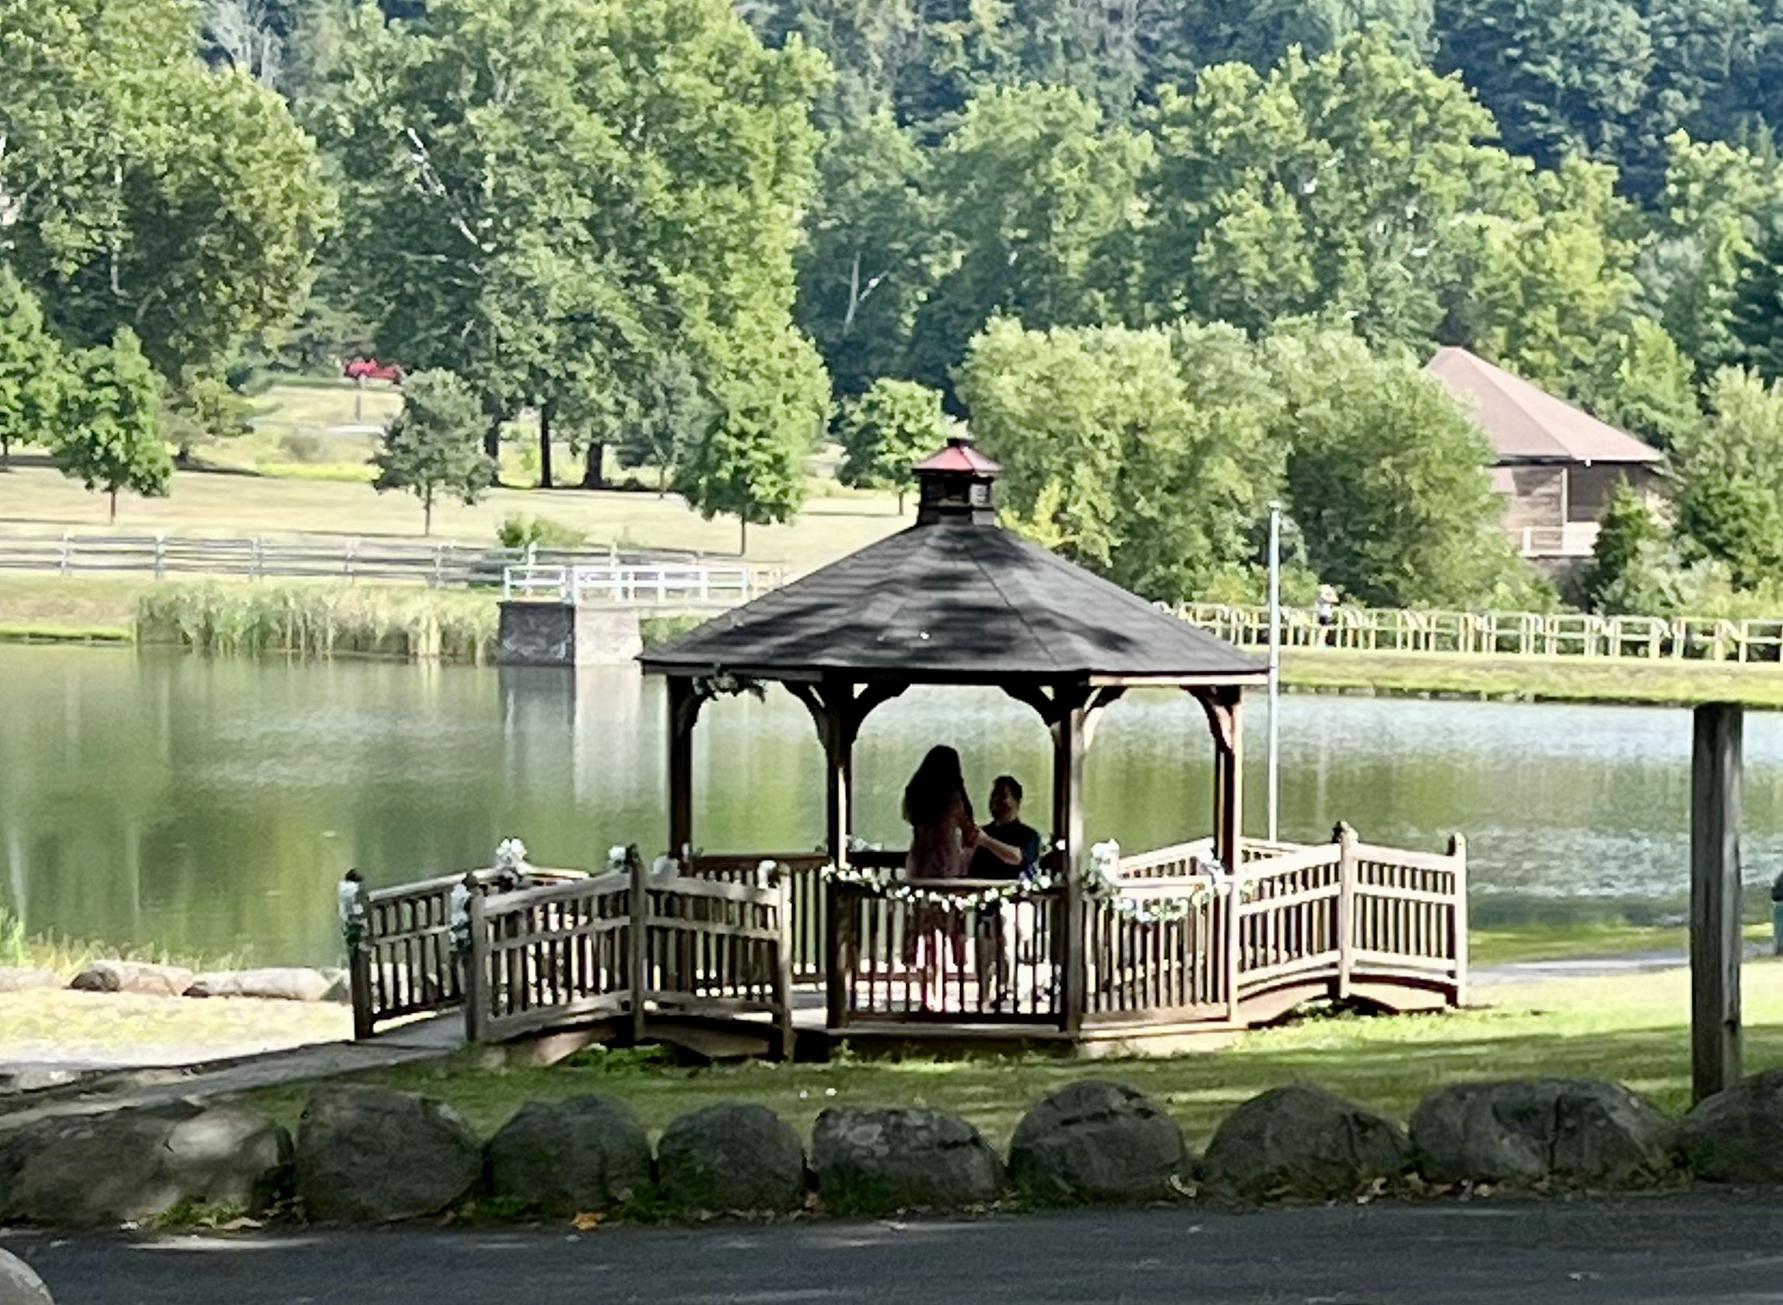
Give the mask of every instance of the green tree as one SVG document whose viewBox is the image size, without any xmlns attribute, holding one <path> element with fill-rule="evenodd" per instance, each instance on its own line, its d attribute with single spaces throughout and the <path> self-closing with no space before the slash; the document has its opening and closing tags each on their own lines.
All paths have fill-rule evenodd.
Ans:
<svg viewBox="0 0 1783 1305">
<path fill-rule="evenodd" d="M 1534 180 L 1535 211 L 1524 219 L 1495 219 L 1488 223 L 1480 267 L 1468 284 L 1468 313 L 1473 345 L 1488 357 L 1538 385 L 1577 397 L 1603 358 L 1607 341 L 1630 329 L 1640 286 L 1633 271 L 1640 232 L 1631 206 L 1615 193 L 1615 169 L 1567 158 L 1557 171 L 1537 174 Z"/>
<path fill-rule="evenodd" d="M 210 72 L 196 56 L 195 9 L 179 0 L 43 0 L 0 5 L 0 140 L 0 195 L 10 199 L 7 257 L 22 280 L 38 293 L 58 333 L 75 345 L 106 343 L 127 324 L 162 377 L 175 386 L 188 369 L 214 372 L 251 333 L 289 317 L 307 293 L 311 260 L 330 219 L 330 199 L 313 142 L 299 129 L 277 94 L 237 71 Z"/>
<path fill-rule="evenodd" d="M 1654 60 L 1651 36 L 1638 6 L 1630 0 L 1439 0 L 1436 19 L 1441 38 L 1438 66 L 1445 72 L 1458 72 L 1497 119 L 1508 148 L 1550 168 L 1576 153 L 1603 162 L 1618 163 L 1645 101 Z"/>
<path fill-rule="evenodd" d="M 1155 118 L 1157 163 L 1139 187 L 1145 222 L 1130 316 L 1163 322 L 1187 314 L 1262 332 L 1284 317 L 1323 313 L 1352 322 L 1368 341 L 1426 347 L 1437 334 L 1470 269 L 1476 265 L 1485 217 L 1528 212 L 1526 168 L 1491 145 L 1494 123 L 1456 80 L 1440 78 L 1407 58 L 1383 35 L 1349 37 L 1329 54 L 1310 61 L 1295 51 L 1267 78 L 1237 64 L 1210 69 L 1187 96 L 1165 91 Z"/>
<path fill-rule="evenodd" d="M 859 394 L 878 376 L 897 373 L 906 363 L 918 309 L 935 281 L 938 240 L 931 197 L 923 192 L 928 161 L 909 134 L 896 124 L 887 108 L 870 115 L 841 121 L 826 132 L 819 158 L 820 179 L 799 258 L 798 321 L 819 347 L 840 393 Z"/>
<path fill-rule="evenodd" d="M 1580 395 L 1597 416 L 1661 447 L 1668 448 L 1700 420 L 1694 364 L 1656 321 L 1644 317 L 1636 318 L 1626 332 L 1607 338 L 1597 368 Z"/>
<path fill-rule="evenodd" d="M 940 393 L 918 383 L 882 379 L 844 406 L 836 433 L 845 454 L 838 475 L 844 485 L 896 490 L 900 516 L 904 509 L 905 496 L 912 482 L 912 465 L 944 444 L 949 431 Z"/>
<path fill-rule="evenodd" d="M 491 468 L 479 442 L 484 426 L 482 407 L 471 389 L 453 373 L 438 370 L 413 373 L 405 378 L 402 410 L 389 422 L 373 460 L 378 474 L 373 486 L 377 491 L 406 490 L 420 499 L 424 510 L 424 534 L 430 534 L 435 500 L 447 494 L 471 505 L 484 496 L 491 479 Z"/>
<path fill-rule="evenodd" d="M 1669 453 L 1679 535 L 1691 553 L 1726 563 L 1739 586 L 1754 586 L 1768 580 L 1783 580 L 1783 383 L 1766 384 L 1756 373 L 1729 367 L 1718 372 L 1709 386 L 1707 419 L 1678 439 Z"/>
<path fill-rule="evenodd" d="M 797 42 L 767 52 L 724 0 L 436 0 L 421 23 L 383 25 L 373 13 L 359 13 L 318 115 L 344 178 L 340 285 L 350 285 L 383 353 L 420 367 L 448 367 L 466 380 L 483 402 L 491 434 L 522 405 L 554 403 L 563 416 L 598 386 L 638 386 L 649 356 L 684 348 L 708 391 L 723 389 L 740 332 L 783 334 L 791 315 L 798 216 L 809 199 L 816 139 L 808 113 L 822 74 L 821 60 Z"/>
<path fill-rule="evenodd" d="M 1705 378 L 1721 366 L 1743 360 L 1736 316 L 1742 276 L 1759 253 L 1759 243 L 1772 215 L 1783 213 L 1783 179 L 1775 161 L 1745 147 L 1719 141 L 1697 142 L 1681 131 L 1668 139 L 1668 166 L 1652 219 L 1652 238 L 1641 258 L 1639 270 L 1646 299 L 1664 327 Z"/>
<path fill-rule="evenodd" d="M 627 416 L 617 448 L 620 465 L 630 468 L 650 466 L 657 470 L 659 495 L 665 493 L 679 466 L 715 416 L 715 410 L 686 354 L 677 351 L 658 354 L 649 360 L 638 388 L 639 401 Z"/>
<path fill-rule="evenodd" d="M 1284 426 L 1293 433 L 1286 476 L 1291 513 L 1304 535 L 1310 564 L 1322 579 L 1369 603 L 1386 606 L 1469 606 L 1524 601 L 1533 579 L 1512 552 L 1486 470 L 1491 456 L 1482 435 L 1457 402 L 1408 357 L 1372 357 L 1361 340 L 1341 333 L 1288 333 L 1271 338 L 1265 354 L 1286 403 Z"/>
<path fill-rule="evenodd" d="M 1667 532 L 1649 503 L 1623 481 L 1612 491 L 1600 519 L 1600 528 L 1592 559 L 1582 578 L 1581 588 L 1587 606 L 1593 610 L 1608 611 L 1607 601 L 1656 547 L 1664 547 L 1668 541 Z"/>
<path fill-rule="evenodd" d="M 1783 379 L 1783 213 L 1756 242 L 1743 259 L 1730 314 L 1732 332 L 1737 342 L 1734 352 L 1742 362 L 1769 380 Z"/>
<path fill-rule="evenodd" d="M 0 470 L 8 467 L 13 442 L 48 443 L 53 432 L 62 379 L 63 360 L 56 342 L 46 331 L 39 303 L 6 265 L 0 263 Z"/>
<path fill-rule="evenodd" d="M 829 381 L 810 342 L 786 324 L 775 334 L 766 329 L 741 333 L 722 365 L 719 381 L 711 391 L 717 413 L 677 469 L 676 486 L 706 519 L 722 514 L 738 517 L 740 557 L 748 554 L 748 526 L 788 521 L 805 501 L 807 464 L 829 407 Z"/>
<path fill-rule="evenodd" d="M 59 432 L 53 446 L 53 460 L 63 474 L 107 495 L 110 521 L 116 521 L 118 493 L 127 489 L 148 498 L 167 495 L 173 467 L 160 431 L 161 386 L 134 333 L 124 326 L 110 346 L 82 350 L 73 360 L 72 376 L 59 408 Z"/>
<path fill-rule="evenodd" d="M 975 98 L 935 159 L 933 184 L 941 207 L 940 223 L 952 252 L 949 268 L 917 314 L 911 374 L 944 391 L 970 340 L 992 315 L 1019 317 L 1029 328 L 1087 324 L 1105 316 L 1099 255 L 1130 213 L 1135 176 L 1148 151 L 1144 138 L 1119 127 L 1105 127 L 1096 107 L 1068 88 L 1029 85 L 991 88 Z"/>
<path fill-rule="evenodd" d="M 1048 546 L 1152 598 L 1175 600 L 1196 597 L 1256 560 L 1257 529 L 1281 483 L 1282 451 L 1277 424 L 1281 405 L 1245 338 L 1230 327 L 1025 329 L 1013 320 L 997 319 L 974 340 L 960 376 L 961 396 L 969 406 L 975 435 L 1005 464 L 1002 506 L 1016 526 Z"/>
</svg>

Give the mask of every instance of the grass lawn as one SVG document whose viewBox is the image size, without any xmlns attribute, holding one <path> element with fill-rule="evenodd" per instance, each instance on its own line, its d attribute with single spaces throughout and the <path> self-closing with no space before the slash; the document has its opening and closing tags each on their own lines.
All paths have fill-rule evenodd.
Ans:
<svg viewBox="0 0 1783 1305">
<path fill-rule="evenodd" d="M 1642 954 L 1688 955 L 1688 930 L 1684 927 L 1656 927 L 1616 922 L 1592 922 L 1567 925 L 1535 925 L 1471 930 L 1469 956 L 1473 966 L 1495 966 L 1525 962 L 1609 957 Z M 1771 924 L 1747 924 L 1744 935 L 1748 943 L 1768 944 L 1771 938 Z"/>
<path fill-rule="evenodd" d="M 153 581 L 130 577 L 88 576 L 65 578 L 54 575 L 0 572 L 0 639 L 37 639 L 127 641 L 132 637 L 135 600 Z"/>
<path fill-rule="evenodd" d="M 1733 699 L 1758 707 L 1783 708 L 1783 666 L 1683 661 L 1598 660 L 1578 658 L 1502 658 L 1449 654 L 1370 653 L 1341 650 L 1286 650 L 1283 655 L 1284 684 L 1307 690 L 1450 695 L 1487 699 L 1674 704 Z"/>
<path fill-rule="evenodd" d="M 177 471 L 169 498 L 145 500 L 124 495 L 120 502 L 117 533 L 274 537 L 304 534 L 420 538 L 423 512 L 412 495 L 376 493 L 368 484 L 274 475 Z M 496 489 L 475 506 L 446 501 L 435 508 L 435 538 L 476 545 L 494 545 L 496 527 L 506 516 L 523 515 L 550 518 L 585 533 L 594 546 L 703 550 L 721 557 L 735 557 L 739 532 L 734 518 L 703 520 L 676 496 L 662 498 L 650 492 Z M 911 523 L 910 516 L 899 518 L 891 495 L 840 490 L 811 498 L 800 516 L 790 524 L 750 528 L 749 558 L 803 571 L 856 550 Z M 0 527 L 12 533 L 106 532 L 106 502 L 35 458 L 22 459 L 13 471 L 0 474 Z"/>
<path fill-rule="evenodd" d="M 637 1054 L 589 1052 L 550 1069 L 479 1069 L 472 1058 L 364 1075 L 363 1080 L 437 1096 L 455 1105 L 483 1131 L 494 1130 L 525 1101 L 599 1092 L 629 1101 L 654 1133 L 680 1113 L 719 1101 L 744 1100 L 769 1106 L 802 1130 L 828 1105 L 925 1105 L 958 1112 L 1003 1147 L 1024 1110 L 1047 1091 L 1080 1077 L 1106 1077 L 1128 1083 L 1164 1103 L 1183 1125 L 1194 1148 L 1203 1148 L 1218 1121 L 1240 1102 L 1270 1087 L 1299 1082 L 1320 1084 L 1404 1119 L 1427 1091 L 1453 1081 L 1507 1076 L 1574 1075 L 1620 1080 L 1675 1113 L 1685 1109 L 1689 1097 L 1688 974 L 1676 972 L 1499 986 L 1481 993 L 1498 1008 L 1416 1017 L 1310 1019 L 1295 1025 L 1247 1034 L 1233 1048 L 1174 1058 L 1081 1063 L 1036 1058 L 880 1061 L 847 1057 L 828 1065 L 749 1065 L 694 1070 L 641 1063 Z M 1745 972 L 1746 1060 L 1752 1070 L 1783 1062 L 1783 963 L 1748 963 Z M 293 1122 L 309 1092 L 298 1086 L 257 1094 L 255 1103 Z"/>
</svg>

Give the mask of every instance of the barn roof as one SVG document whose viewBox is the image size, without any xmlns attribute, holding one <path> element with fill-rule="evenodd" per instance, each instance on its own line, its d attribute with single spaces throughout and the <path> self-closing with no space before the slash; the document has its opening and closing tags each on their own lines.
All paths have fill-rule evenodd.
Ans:
<svg viewBox="0 0 1783 1305">
<path fill-rule="evenodd" d="M 767 678 L 836 674 L 935 683 L 1157 679 L 1168 683 L 1256 681 L 1266 673 L 1266 663 L 996 524 L 981 489 L 997 467 L 962 443 L 919 469 L 924 505 L 915 525 L 715 619 L 639 658 L 647 672 L 687 675 L 723 670 Z"/>
<path fill-rule="evenodd" d="M 1425 368 L 1471 410 L 1490 443 L 1498 463 L 1555 462 L 1631 464 L 1658 463 L 1662 456 L 1658 450 L 1461 348 L 1447 347 L 1438 351 Z"/>
</svg>

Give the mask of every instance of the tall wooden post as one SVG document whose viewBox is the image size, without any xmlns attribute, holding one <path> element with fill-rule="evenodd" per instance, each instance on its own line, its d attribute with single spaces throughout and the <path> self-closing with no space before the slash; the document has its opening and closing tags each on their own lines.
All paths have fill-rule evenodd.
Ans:
<svg viewBox="0 0 1783 1305">
<path fill-rule="evenodd" d="M 1743 708 L 1736 703 L 1717 703 L 1701 705 L 1695 710 L 1691 834 L 1692 869 L 1691 892 L 1692 1050 L 1693 1097 L 1697 1102 L 1737 1083 L 1742 1073 L 1740 966 L 1742 958 L 1740 832 L 1742 788 Z"/>
<path fill-rule="evenodd" d="M 630 1005 L 632 1043 L 643 1043 L 646 1033 L 646 1003 L 650 987 L 649 962 L 650 901 L 647 875 L 642 857 L 630 854 L 627 867 L 630 875 L 628 936 Z"/>
<path fill-rule="evenodd" d="M 1063 928 L 1059 931 L 1055 953 L 1055 971 L 1060 975 L 1061 1027 L 1069 1035 L 1081 1031 L 1087 1002 L 1087 971 L 1085 949 L 1086 906 L 1082 881 L 1088 852 L 1084 844 L 1084 826 L 1082 806 L 1087 712 L 1083 695 L 1073 688 L 1061 686 L 1056 695 L 1057 715 L 1051 727 L 1054 742 L 1053 795 L 1054 832 L 1063 842 L 1064 901 Z"/>
<path fill-rule="evenodd" d="M 485 1040 L 489 1013 L 488 969 L 489 951 L 483 893 L 473 891 L 468 902 L 469 920 L 469 943 L 462 955 L 463 972 L 462 985 L 465 1015 L 465 1034 L 467 1043 L 473 1046 Z"/>
<path fill-rule="evenodd" d="M 693 740 L 700 704 L 692 679 L 677 676 L 668 678 L 668 765 L 669 855 L 679 858 L 688 854 L 692 848 Z"/>
<path fill-rule="evenodd" d="M 1356 872 L 1356 831 L 1346 823 L 1339 823 L 1334 830 L 1334 839 L 1339 849 L 1339 890 L 1336 924 L 1339 959 L 1335 997 L 1344 1001 L 1350 996 L 1354 963 Z"/>
</svg>

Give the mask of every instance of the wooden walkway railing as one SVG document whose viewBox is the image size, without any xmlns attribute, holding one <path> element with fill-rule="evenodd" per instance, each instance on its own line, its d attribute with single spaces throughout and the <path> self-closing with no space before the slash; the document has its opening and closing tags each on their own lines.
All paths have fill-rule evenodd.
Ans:
<svg viewBox="0 0 1783 1305">
<path fill-rule="evenodd" d="M 459 945 L 454 946 L 450 894 L 465 876 L 446 876 L 369 895 L 365 933 L 351 968 L 356 1037 L 369 1037 L 380 1024 L 420 1014 L 463 1008 L 468 1042 L 495 1041 L 589 1020 L 625 1017 L 633 1037 L 642 1038 L 651 1017 L 753 1018 L 784 1055 L 791 1053 L 793 921 L 790 877 L 777 875 L 766 885 L 686 876 L 656 877 L 633 855 L 629 869 L 591 877 L 568 871 L 529 871 L 530 886 L 503 892 L 497 871 L 480 871 Z"/>
<path fill-rule="evenodd" d="M 1341 607 L 1334 610 L 1330 626 L 1321 626 L 1314 608 L 1283 609 L 1282 640 L 1284 647 L 1421 654 L 1436 653 L 1525 657 L 1572 657 L 1623 660 L 1683 659 L 1767 663 L 1783 661 L 1783 618 L 1738 620 L 1687 616 L 1673 619 L 1566 613 L 1424 611 Z M 1269 642 L 1268 610 L 1264 607 L 1193 603 L 1175 608 L 1180 618 L 1241 646 L 1264 648 Z"/>
<path fill-rule="evenodd" d="M 464 999 L 463 974 L 454 957 L 451 936 L 451 894 L 467 873 L 475 876 L 479 894 L 487 895 L 499 889 L 500 871 L 491 868 L 465 871 L 366 893 L 366 920 L 361 945 L 348 957 L 356 1037 L 371 1037 L 378 1025 L 413 1016 L 458 1008 Z M 581 871 L 530 867 L 529 874 L 538 885 L 585 879 Z"/>
</svg>

